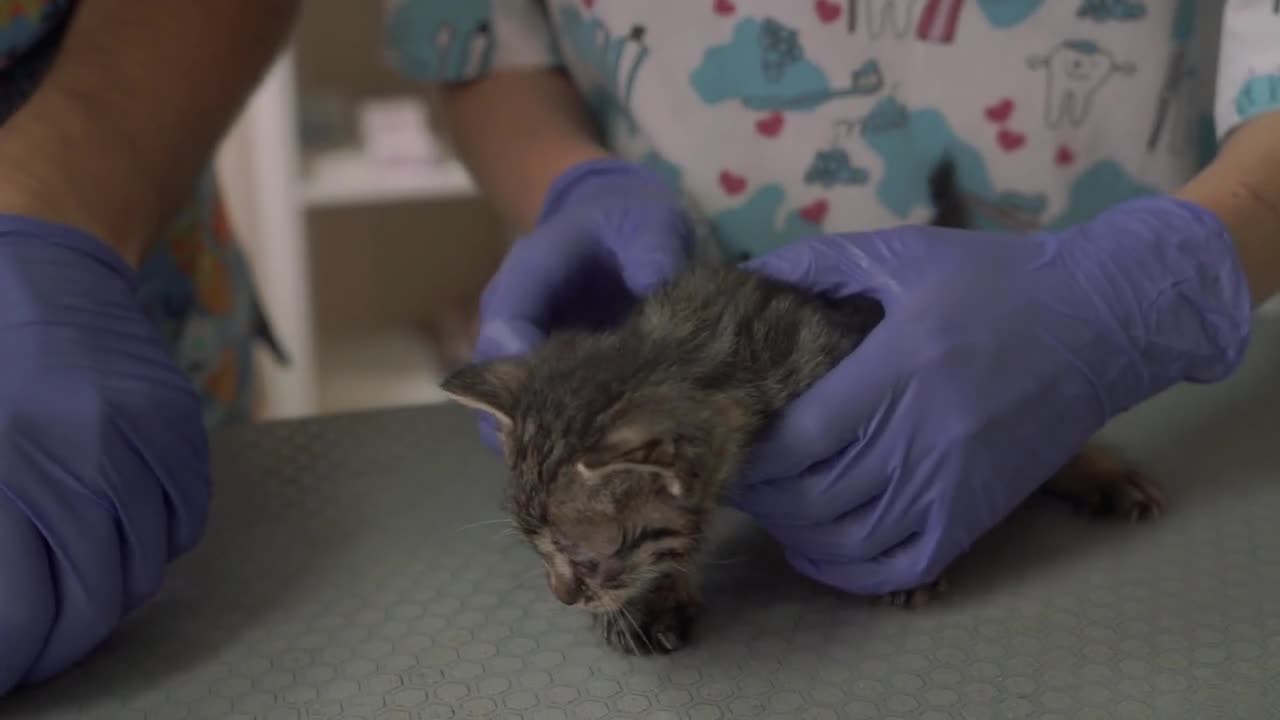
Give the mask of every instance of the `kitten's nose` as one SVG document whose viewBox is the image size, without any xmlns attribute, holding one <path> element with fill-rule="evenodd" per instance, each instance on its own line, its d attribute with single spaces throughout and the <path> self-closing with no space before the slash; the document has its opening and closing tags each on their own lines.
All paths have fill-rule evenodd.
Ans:
<svg viewBox="0 0 1280 720">
<path fill-rule="evenodd" d="M 587 593 L 586 585 L 573 575 L 561 575 L 554 573 L 548 573 L 548 584 L 554 596 L 564 604 L 572 606 L 580 601 Z"/>
</svg>

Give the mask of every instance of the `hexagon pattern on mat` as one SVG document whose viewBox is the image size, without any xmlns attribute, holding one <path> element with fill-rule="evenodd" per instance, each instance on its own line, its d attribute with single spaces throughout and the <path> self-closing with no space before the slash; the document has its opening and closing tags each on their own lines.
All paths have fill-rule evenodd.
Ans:
<svg viewBox="0 0 1280 720">
<path fill-rule="evenodd" d="M 740 516 L 726 512 L 709 555 L 708 607 L 690 648 L 666 658 L 630 658 L 608 651 L 592 633 L 585 617 L 556 603 L 544 586 L 540 563 L 509 531 L 499 511 L 501 466 L 475 438 L 473 417 L 452 408 L 400 410 L 244 428 L 217 437 L 217 498 L 210 533 L 198 551 L 176 564 L 165 592 L 87 662 L 65 677 L 0 702 L 2 717 L 139 720 L 422 720 L 474 718 L 541 720 L 790 718 L 804 720 L 1057 718 L 1258 718 L 1279 716 L 1274 678 L 1280 675 L 1280 605 L 1270 591 L 1280 588 L 1280 488 L 1273 418 L 1234 425 L 1208 407 L 1213 437 L 1192 442 L 1173 425 L 1129 442 L 1170 484 L 1170 514 L 1151 525 L 1093 524 L 1050 501 L 1032 502 L 954 568 L 950 593 L 922 611 L 907 611 L 841 595 L 796 577 L 773 544 Z M 1229 463 L 1231 488 L 1214 487 Z"/>
</svg>

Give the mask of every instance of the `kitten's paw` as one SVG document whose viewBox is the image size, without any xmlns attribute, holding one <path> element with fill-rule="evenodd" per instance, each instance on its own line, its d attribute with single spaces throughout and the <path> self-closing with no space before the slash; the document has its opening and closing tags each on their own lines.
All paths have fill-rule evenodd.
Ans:
<svg viewBox="0 0 1280 720">
<path fill-rule="evenodd" d="M 935 581 L 910 590 L 894 592 L 881 597 L 882 601 L 895 606 L 916 609 L 922 608 L 941 595 L 947 588 L 947 582 L 945 576 Z"/>
<path fill-rule="evenodd" d="M 696 612 L 693 608 L 681 605 L 667 608 L 655 616 L 649 628 L 654 645 L 658 647 L 660 652 L 667 653 L 673 652 L 685 646 L 689 642 Z"/>
<path fill-rule="evenodd" d="M 1160 487 L 1133 464 L 1109 449 L 1091 444 L 1075 457 L 1046 484 L 1045 490 L 1068 500 L 1081 510 L 1096 516 L 1113 516 L 1126 518 L 1135 522 L 1155 518 L 1164 511 L 1164 499 Z"/>
<path fill-rule="evenodd" d="M 597 615 L 597 624 L 607 645 L 615 650 L 632 655 L 667 654 L 681 649 L 688 643 L 696 614 L 692 607 L 681 605 L 654 609 L 642 614 L 633 609 Z"/>
</svg>

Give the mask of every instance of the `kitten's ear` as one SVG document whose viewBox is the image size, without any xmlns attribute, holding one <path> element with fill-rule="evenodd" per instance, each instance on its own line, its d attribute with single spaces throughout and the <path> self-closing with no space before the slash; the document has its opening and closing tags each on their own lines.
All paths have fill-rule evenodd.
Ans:
<svg viewBox="0 0 1280 720">
<path fill-rule="evenodd" d="M 529 368 L 527 361 L 522 358 L 501 358 L 491 361 L 466 365 L 445 378 L 440 387 L 447 395 L 460 404 L 480 410 L 494 417 L 504 428 L 511 425 L 516 402 L 528 378 Z"/>
<path fill-rule="evenodd" d="M 582 456 L 578 464 L 578 471 L 589 481 L 595 481 L 620 470 L 632 470 L 656 474 L 661 478 L 667 491 L 678 498 L 684 494 L 687 482 L 695 479 L 696 465 L 689 460 L 695 449 L 695 440 L 686 433 L 682 434 L 670 416 L 669 409 L 648 403 L 635 403 L 618 411 L 610 419 L 610 428 L 598 443 Z"/>
</svg>

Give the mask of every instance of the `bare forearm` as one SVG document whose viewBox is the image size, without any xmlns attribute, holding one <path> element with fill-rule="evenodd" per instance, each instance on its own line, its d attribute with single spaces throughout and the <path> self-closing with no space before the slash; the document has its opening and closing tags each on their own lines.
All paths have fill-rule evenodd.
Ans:
<svg viewBox="0 0 1280 720">
<path fill-rule="evenodd" d="M 1252 119 L 1230 135 L 1213 162 L 1175 194 L 1201 205 L 1217 215 L 1227 227 L 1234 240 L 1245 271 L 1255 306 L 1280 292 L 1280 113 L 1272 113 Z"/>
<path fill-rule="evenodd" d="M 132 0 L 121 2 L 88 1 L 80 3 L 53 66 L 35 94 L 0 131 L 0 212 L 15 212 L 71 224 L 95 233 L 135 265 L 150 241 L 190 192 L 221 138 L 288 35 L 299 0 Z"/>
<path fill-rule="evenodd" d="M 533 226 L 547 190 L 557 176 L 576 163 L 609 155 L 598 139 L 583 99 L 567 77 L 558 71 L 540 69 L 501 71 L 471 83 L 435 88 L 432 104 L 458 152 L 484 194 L 522 232 Z"/>
</svg>

